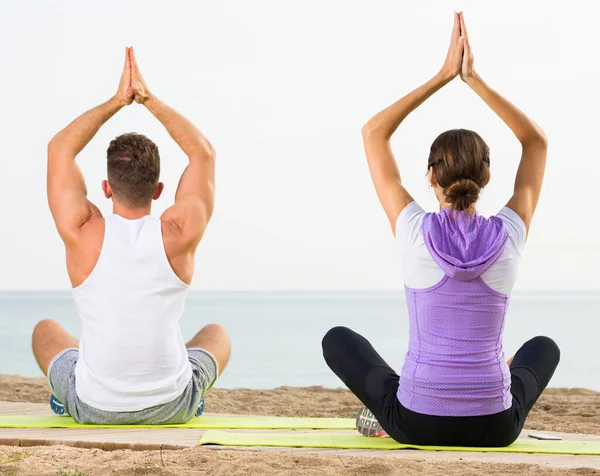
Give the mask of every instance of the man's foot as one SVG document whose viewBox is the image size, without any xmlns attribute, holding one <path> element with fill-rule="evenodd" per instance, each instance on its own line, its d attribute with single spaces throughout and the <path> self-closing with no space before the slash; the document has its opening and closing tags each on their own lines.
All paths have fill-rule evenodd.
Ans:
<svg viewBox="0 0 600 476">
<path fill-rule="evenodd" d="M 68 416 L 68 415 L 65 410 L 63 403 L 58 400 L 54 395 L 51 395 L 50 400 L 50 406 L 52 410 L 56 415 L 63 416 Z"/>
<path fill-rule="evenodd" d="M 203 412 L 205 407 L 205 402 L 203 397 L 196 411 L 195 416 L 196 417 L 197 417 L 201 416 Z"/>
<path fill-rule="evenodd" d="M 363 436 L 368 437 L 376 437 L 387 436 L 387 433 L 383 429 L 371 411 L 367 407 L 363 407 L 358 413 L 356 420 L 356 428 Z"/>
</svg>

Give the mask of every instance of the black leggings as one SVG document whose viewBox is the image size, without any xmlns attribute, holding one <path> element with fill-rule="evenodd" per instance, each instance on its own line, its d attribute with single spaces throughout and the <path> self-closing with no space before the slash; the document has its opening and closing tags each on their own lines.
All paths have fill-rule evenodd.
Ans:
<svg viewBox="0 0 600 476">
<path fill-rule="evenodd" d="M 529 412 L 549 382 L 559 362 L 560 352 L 555 342 L 547 337 L 535 337 L 524 344 L 516 354 L 510 366 L 511 380 L 512 405 L 510 409 L 492 415 L 457 417 L 428 415 L 414 412 L 402 406 L 397 398 L 399 376 L 381 357 L 364 337 L 345 327 L 335 327 L 324 336 L 322 344 L 325 361 L 332 370 L 375 416 L 385 431 L 398 442 L 410 444 L 449 446 L 501 447 L 510 445 L 519 435 Z"/>
</svg>

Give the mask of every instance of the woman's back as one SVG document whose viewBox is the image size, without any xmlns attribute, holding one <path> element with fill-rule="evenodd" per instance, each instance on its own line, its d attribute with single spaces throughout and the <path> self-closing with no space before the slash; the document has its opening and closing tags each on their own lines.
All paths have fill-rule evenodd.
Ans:
<svg viewBox="0 0 600 476">
<path fill-rule="evenodd" d="M 521 250 L 525 239 L 525 227 L 521 219 L 511 210 L 505 207 L 497 216 L 487 219 L 480 215 L 443 209 L 437 213 L 427 214 L 413 201 L 400 213 L 396 232 L 403 256 L 406 294 L 410 321 L 409 329 L 410 335 L 409 347 L 400 379 L 398 398 L 405 407 L 420 413 L 443 416 L 469 416 L 490 414 L 503 411 L 511 407 L 510 375 L 502 347 L 502 333 L 511 290 L 518 271 Z"/>
<path fill-rule="evenodd" d="M 322 344 L 325 361 L 344 383 L 366 405 L 357 416 L 357 429 L 365 436 L 379 436 L 384 431 L 398 442 L 426 445 L 507 446 L 518 437 L 529 412 L 553 375 L 560 358 L 559 346 L 547 336 L 537 336 L 524 343 L 508 363 L 503 359 L 502 334 L 510 295 L 518 273 L 521 252 L 541 191 L 547 152 L 547 140 L 543 131 L 519 109 L 487 85 L 474 70 L 472 54 L 463 15 L 456 12 L 449 50 L 443 67 L 434 77 L 372 117 L 362 129 L 366 157 L 377 195 L 401 246 L 410 326 L 409 348 L 401 375 L 394 371 L 363 336 L 343 326 L 334 327 L 324 336 Z M 427 179 L 439 203 L 440 212 L 425 214 L 405 187 L 391 148 L 391 137 L 407 116 L 431 96 L 458 75 L 507 125 L 521 144 L 522 152 L 511 198 L 499 214 L 488 219 L 477 214 L 476 205 L 481 192 L 490 182 L 490 148 L 475 131 L 454 129 L 441 133 L 432 143 L 427 161 Z"/>
</svg>

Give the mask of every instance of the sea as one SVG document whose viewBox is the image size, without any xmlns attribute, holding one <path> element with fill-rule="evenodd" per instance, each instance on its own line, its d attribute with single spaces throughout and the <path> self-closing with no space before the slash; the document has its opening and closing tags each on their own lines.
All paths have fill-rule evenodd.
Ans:
<svg viewBox="0 0 600 476">
<path fill-rule="evenodd" d="M 188 339 L 204 325 L 213 322 L 223 325 L 229 332 L 232 342 L 231 362 L 217 383 L 218 387 L 266 389 L 282 386 L 309 386 L 320 385 L 332 388 L 344 386 L 326 365 L 322 357 L 321 340 L 328 329 L 338 325 L 347 326 L 365 336 L 396 371 L 401 369 L 408 342 L 408 317 L 404 297 L 401 291 L 377 292 L 195 292 L 190 293 L 181 322 L 183 337 Z M 537 335 L 546 335 L 554 339 L 561 349 L 561 362 L 551 382 L 550 387 L 582 387 L 600 391 L 600 292 L 524 292 L 513 294 L 504 332 L 504 345 L 507 356 L 513 353 L 527 340 Z M 42 376 L 31 353 L 31 333 L 37 321 L 46 318 L 56 319 L 76 337 L 80 335 L 81 325 L 69 291 L 61 292 L 0 292 L 0 374 L 13 374 L 31 377 Z"/>
</svg>

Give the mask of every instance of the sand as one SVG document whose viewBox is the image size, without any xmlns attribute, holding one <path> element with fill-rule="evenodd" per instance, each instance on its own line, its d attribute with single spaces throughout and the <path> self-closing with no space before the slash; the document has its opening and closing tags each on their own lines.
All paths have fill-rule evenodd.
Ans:
<svg viewBox="0 0 600 476">
<path fill-rule="evenodd" d="M 20 448 L 0 447 L 0 475 L 59 475 L 63 476 L 170 475 L 311 475 L 355 475 L 376 476 L 425 474 L 433 476 L 452 475 L 541 475 L 600 475 L 600 470 L 585 468 L 573 469 L 545 468 L 535 465 L 490 463 L 430 462 L 423 459 L 411 461 L 365 457 L 249 451 L 232 451 L 197 448 L 187 450 L 142 452 L 122 450 L 111 452 L 88 450 L 59 446 L 28 449 Z"/>
<path fill-rule="evenodd" d="M 253 475 L 287 474 L 326 475 L 409 475 L 413 474 L 444 475 L 476 475 L 483 474 L 506 475 L 600 475 L 600 470 L 588 467 L 559 468 L 528 464 L 505 464 L 498 462 L 463 461 L 463 457 L 451 461 L 439 453 L 418 453 L 408 458 L 374 457 L 372 452 L 364 455 L 339 452 L 324 454 L 317 451 L 265 451 L 229 450 L 200 447 L 174 451 L 137 451 L 121 450 L 109 452 L 96 449 L 85 449 L 62 446 L 23 448 L 0 446 L 0 475 L 58 475 L 67 476 L 118 475 L 189 475 L 193 474 L 228 475 L 244 474 Z M 206 396 L 206 409 L 212 413 L 258 414 L 284 416 L 353 417 L 361 403 L 346 389 L 280 387 L 272 390 L 214 389 Z M 555 431 L 600 435 L 600 392 L 583 389 L 548 389 L 536 404 L 527 421 L 526 428 L 542 431 Z M 0 376 L 0 401 L 43 403 L 48 402 L 49 392 L 44 378 L 29 379 L 17 376 Z"/>
</svg>

